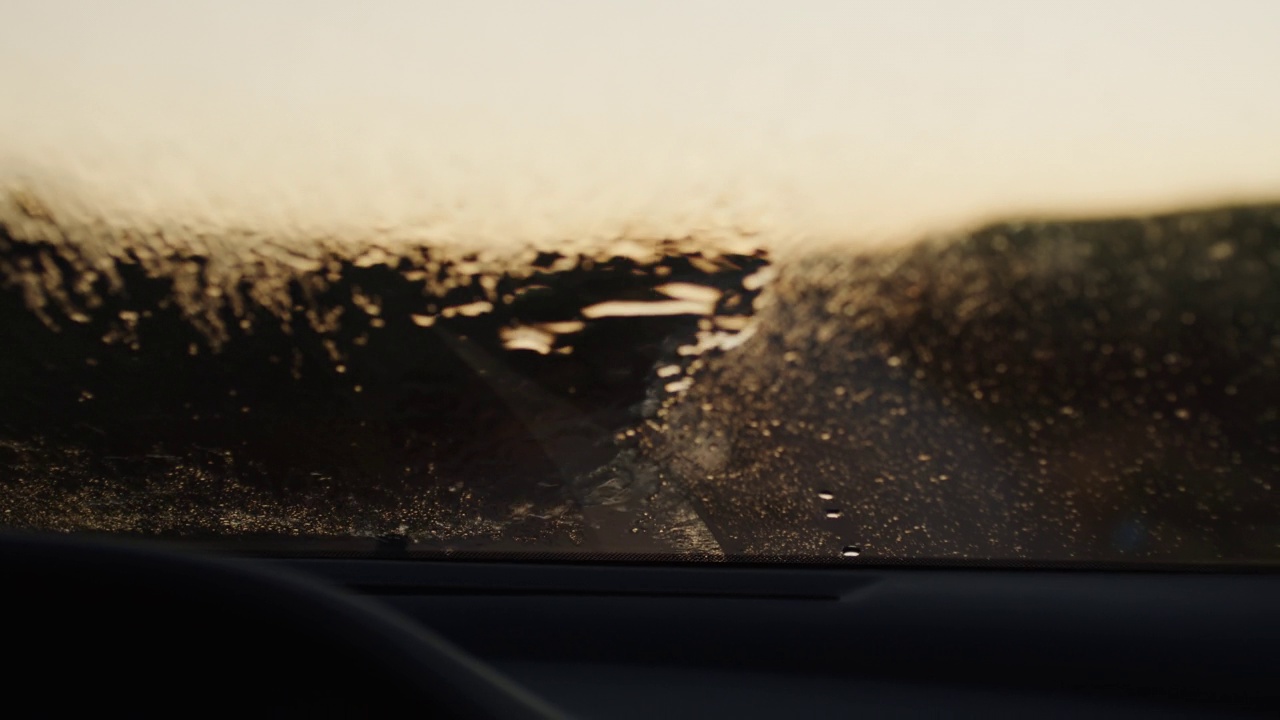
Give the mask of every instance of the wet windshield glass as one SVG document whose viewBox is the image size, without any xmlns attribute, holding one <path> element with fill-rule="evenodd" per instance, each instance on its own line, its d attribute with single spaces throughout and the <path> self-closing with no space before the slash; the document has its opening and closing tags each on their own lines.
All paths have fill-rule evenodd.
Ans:
<svg viewBox="0 0 1280 720">
<path fill-rule="evenodd" d="M 32 69 L 1 94 L 0 179 L 0 520 L 6 527 L 256 542 L 290 539 L 331 548 L 394 547 L 411 551 L 867 561 L 898 560 L 1276 562 L 1280 548 L 1280 203 L 1280 105 L 1273 98 L 1280 13 L 1258 4 L 1253 24 L 1180 8 L 1157 33 L 1138 2 L 1117 15 L 995 3 L 858 6 L 816 2 L 746 14 L 726 4 L 613 10 L 486 3 L 488 14 L 399 7 L 394 14 L 201 8 L 181 12 L 140 3 L 115 20 L 58 17 L 32 3 L 12 52 Z M 141 43 L 110 66 L 81 66 L 29 38 L 60 30 L 91 51 L 125 38 Z M 666 40 L 666 59 L 640 62 L 641 39 L 621 40 L 604 76 L 574 53 L 600 50 L 605 27 Z M 195 24 L 246 43 L 244 64 L 212 50 L 139 31 Z M 1194 109 L 1170 79 L 1184 54 L 1207 59 L 1202 74 L 1177 76 L 1203 97 Z M 691 120 L 665 107 L 646 122 L 630 111 L 668 95 L 702 114 Z M 394 65 L 441 68 L 460 61 L 440 79 L 360 74 Z M 441 40 L 432 50 L 410 42 L 400 21 Z M 276 41 L 307 59 L 306 72 L 283 60 Z M 529 44 L 529 22 L 564 45 Z M 496 55 L 480 63 L 450 33 Z M 684 81 L 666 74 L 675 59 L 696 69 Z M 743 23 L 712 37 L 698 35 L 735 18 Z M 356 57 L 386 41 L 388 57 Z M 924 53 L 905 60 L 889 39 Z"/>
</svg>

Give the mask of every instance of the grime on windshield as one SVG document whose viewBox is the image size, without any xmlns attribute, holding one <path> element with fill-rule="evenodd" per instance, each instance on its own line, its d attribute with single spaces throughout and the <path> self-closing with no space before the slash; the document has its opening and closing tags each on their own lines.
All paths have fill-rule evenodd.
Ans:
<svg viewBox="0 0 1280 720">
<path fill-rule="evenodd" d="M 687 238 L 657 241 L 629 254 L 537 250 L 460 254 L 401 243 L 331 245 L 183 235 L 180 229 L 136 233 L 65 224 L 37 197 L 14 192 L 5 199 L 1 237 L 0 502 L 8 527 L 204 538 L 387 539 L 421 551 L 616 553 L 699 558 L 1270 561 L 1280 552 L 1280 513 L 1272 485 L 1280 474 L 1280 206 L 1250 206 L 1106 220 L 1010 222 L 879 250 L 801 252 L 775 259 L 763 248 L 719 248 Z"/>
</svg>

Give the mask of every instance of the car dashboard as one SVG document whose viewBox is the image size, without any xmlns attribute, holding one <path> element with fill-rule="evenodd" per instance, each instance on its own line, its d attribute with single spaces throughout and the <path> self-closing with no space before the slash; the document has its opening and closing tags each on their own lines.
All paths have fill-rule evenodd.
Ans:
<svg viewBox="0 0 1280 720">
<path fill-rule="evenodd" d="M 1280 710 L 1276 648 L 1280 646 L 1280 577 L 1255 568 L 1195 572 L 967 567 L 813 567 L 727 562 L 709 566 L 671 564 L 345 557 L 236 557 L 113 540 L 15 535 L 0 544 L 16 673 L 11 672 L 10 699 L 38 715 L 66 709 L 167 714 L 209 711 L 364 716 L 405 710 L 440 717 L 1080 717 L 1268 717 Z"/>
</svg>

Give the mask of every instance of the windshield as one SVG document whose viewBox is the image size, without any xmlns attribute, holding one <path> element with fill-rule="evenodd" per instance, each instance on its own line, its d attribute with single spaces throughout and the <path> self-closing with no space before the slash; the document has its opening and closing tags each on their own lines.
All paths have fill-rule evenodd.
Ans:
<svg viewBox="0 0 1280 720">
<path fill-rule="evenodd" d="M 740 3 L 220 3 L 15 3 L 0 36 L 0 434 L 0 523 L 13 529 L 100 532 L 219 542 L 524 557 L 818 560 L 825 562 L 969 561 L 1271 564 L 1280 557 L 1280 250 L 1280 9 L 1269 3 L 756 2 Z"/>
</svg>

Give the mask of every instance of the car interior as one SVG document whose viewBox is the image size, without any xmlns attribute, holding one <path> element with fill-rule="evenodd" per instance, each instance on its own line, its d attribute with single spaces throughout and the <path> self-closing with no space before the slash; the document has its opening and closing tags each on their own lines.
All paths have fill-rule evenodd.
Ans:
<svg viewBox="0 0 1280 720">
<path fill-rule="evenodd" d="M 11 535 L 1 545 L 12 654 L 10 705 L 36 715 L 112 710 L 130 714 L 210 713 L 369 716 L 405 711 L 460 718 L 600 717 L 1268 717 L 1280 707 L 1274 649 L 1280 640 L 1274 616 L 1280 580 L 1254 567 L 1201 571 L 1072 567 L 1016 569 L 975 566 L 841 567 L 727 562 L 712 568 L 677 563 L 428 559 L 388 556 L 235 557 L 117 540 Z"/>
<path fill-rule="evenodd" d="M 0 3 L 0 585 L 3 717 L 828 718 L 1280 718 L 1280 2 L 1266 0 L 173 0 L 5 0 Z"/>
</svg>

